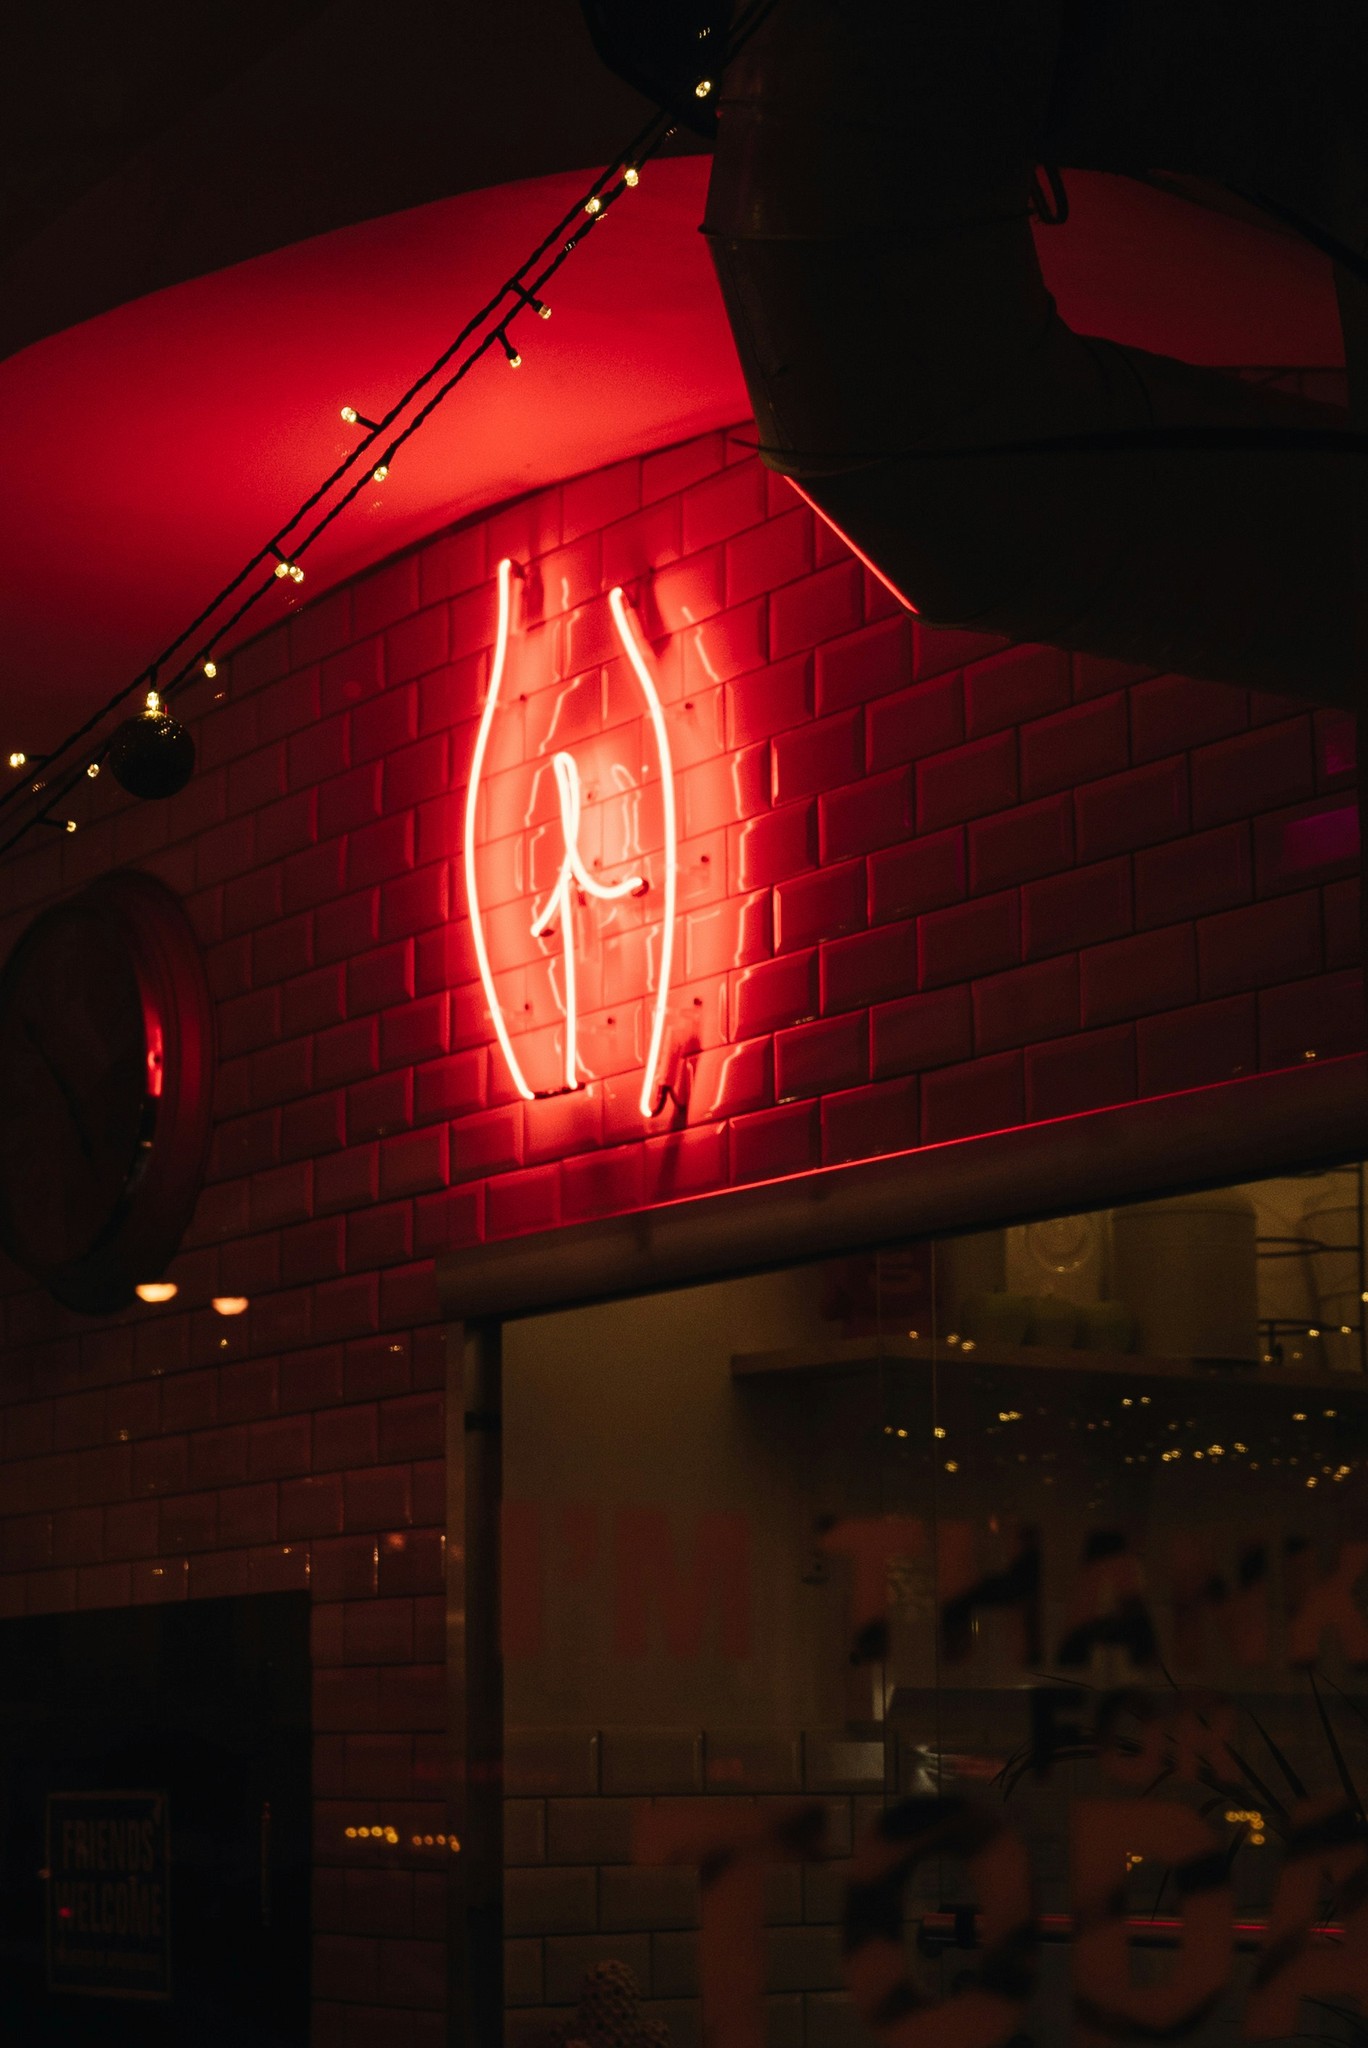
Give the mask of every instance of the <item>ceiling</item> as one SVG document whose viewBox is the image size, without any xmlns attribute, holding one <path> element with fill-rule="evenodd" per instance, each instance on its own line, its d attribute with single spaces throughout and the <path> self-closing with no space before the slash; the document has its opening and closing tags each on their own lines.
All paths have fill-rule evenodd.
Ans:
<svg viewBox="0 0 1368 2048">
<path fill-rule="evenodd" d="M 38 751 L 139 670 L 353 444 L 338 412 L 345 401 L 376 417 L 575 198 L 584 176 L 560 172 L 464 192 L 327 232 L 133 299 L 20 349 L 0 364 L 9 485 L 0 512 L 0 698 L 6 742 Z M 397 461 L 386 484 L 367 490 L 309 558 L 306 584 L 271 593 L 243 634 L 438 527 L 506 497 L 747 415 L 745 394 L 701 235 L 707 159 L 684 156 L 655 163 L 555 281 L 553 319 L 520 321 L 521 369 L 488 357 Z M 1038 233 L 1042 258 L 1065 317 L 1076 327 L 1208 363 L 1331 366 L 1343 361 L 1329 265 L 1296 241 L 1170 195 L 1101 174 L 1069 174 L 1073 210 L 1067 227 Z"/>
</svg>

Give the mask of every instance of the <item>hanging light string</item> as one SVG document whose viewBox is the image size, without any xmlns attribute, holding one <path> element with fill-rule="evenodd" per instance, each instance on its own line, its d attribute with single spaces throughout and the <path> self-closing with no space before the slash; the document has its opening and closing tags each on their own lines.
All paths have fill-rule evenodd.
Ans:
<svg viewBox="0 0 1368 2048">
<path fill-rule="evenodd" d="M 362 438 L 273 535 L 135 679 L 115 692 L 98 710 L 45 755 L 13 759 L 12 766 L 50 768 L 82 745 L 131 695 L 147 688 L 268 562 L 272 572 L 249 589 L 237 607 L 219 621 L 159 691 L 162 703 L 208 666 L 214 673 L 213 653 L 243 619 L 281 580 L 303 581 L 301 559 L 349 504 L 392 464 L 395 454 L 423 425 L 490 348 L 501 345 L 510 362 L 521 362 L 506 335 L 514 316 L 531 308 L 550 313 L 540 295 L 547 283 L 606 216 L 612 205 L 638 182 L 639 167 L 660 149 L 674 124 L 658 115 L 633 140 L 434 360 L 377 422 L 364 421 L 351 405 L 343 408 L 343 418 L 366 428 Z M 27 793 L 42 793 L 46 802 L 0 845 L 0 854 L 10 849 L 88 775 L 85 761 L 51 789 L 47 777 L 0 792 L 0 811 L 13 805 Z M 416 415 L 393 437 L 380 462 L 367 459 L 380 440 L 465 348 L 467 352 Z M 301 536 L 300 525 L 359 467 L 355 480 Z"/>
<path fill-rule="evenodd" d="M 675 117 L 666 110 L 652 116 L 451 341 L 378 420 L 369 420 L 350 402 L 341 408 L 343 422 L 363 428 L 363 437 L 266 542 L 143 671 L 44 756 L 13 753 L 10 767 L 41 766 L 45 772 L 36 782 L 21 781 L 0 793 L 0 813 L 28 794 L 43 796 L 44 802 L 0 844 L 0 855 L 10 851 L 36 826 L 53 823 L 73 832 L 75 821 L 51 817 L 82 782 L 97 776 L 108 742 L 91 753 L 82 744 L 136 692 L 147 692 L 148 708 L 164 708 L 172 694 L 196 679 L 215 676 L 214 652 L 280 581 L 304 581 L 301 559 L 348 506 L 371 484 L 385 481 L 397 454 L 491 349 L 499 347 L 512 368 L 523 360 L 507 331 L 520 313 L 549 319 L 551 308 L 541 296 L 547 285 L 625 193 L 637 188 L 641 169 L 676 131 Z M 739 15 L 728 41 L 727 62 L 746 43 L 777 2 L 756 0 Z M 157 679 L 249 583 L 242 600 L 208 632 L 165 683 Z M 48 770 L 80 748 L 83 757 L 50 788 Z M 301 535 L 299 529 L 353 472 L 360 471 Z M 425 403 L 395 432 L 397 421 L 435 384 Z M 694 90 L 701 100 L 715 94 L 715 82 L 704 78 Z M 250 580 L 269 563 L 271 573 L 255 584 Z M 371 454 L 389 436 L 377 462 Z"/>
</svg>

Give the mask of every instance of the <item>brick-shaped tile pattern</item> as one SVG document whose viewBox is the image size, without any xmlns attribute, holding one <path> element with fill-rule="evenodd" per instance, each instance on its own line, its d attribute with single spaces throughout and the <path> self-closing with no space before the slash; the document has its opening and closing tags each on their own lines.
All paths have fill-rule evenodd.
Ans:
<svg viewBox="0 0 1368 2048">
<path fill-rule="evenodd" d="M 12 1271 L 1 1279 L 0 1542 L 7 1612 L 305 1587 L 313 1594 L 319 1893 L 349 1902 L 318 1922 L 318 2037 L 390 2036 L 441 2007 L 440 1925 L 424 1918 L 425 1848 L 388 1875 L 344 1826 L 403 1812 L 407 1841 L 443 1830 L 443 1356 L 431 1262 L 437 1253 L 700 1191 L 1122 1103 L 1363 1046 L 1353 731 L 1342 715 L 911 620 L 753 454 L 713 432 L 472 518 L 278 620 L 220 665 L 214 693 L 186 696 L 202 766 L 190 789 L 164 806 L 132 806 L 105 777 L 88 789 L 77 837 L 20 851 L 7 868 L 7 942 L 44 906 L 112 866 L 145 867 L 181 895 L 204 950 L 217 1012 L 219 1064 L 208 1180 L 176 1263 L 177 1301 L 79 1329 Z M 460 823 L 495 623 L 491 566 L 506 552 L 522 563 L 549 667 L 516 712 L 525 743 L 616 735 L 605 771 L 635 759 L 643 724 L 608 625 L 605 591 L 629 586 L 655 658 L 675 756 L 682 864 L 668 1120 L 643 1127 L 635 1105 L 647 1023 L 650 916 L 581 951 L 583 1094 L 550 1104 L 519 1101 L 495 1046 L 464 904 Z M 550 2010 L 606 1924 L 575 1871 L 624 1868 L 637 1789 L 782 1796 L 802 1780 L 804 1756 L 767 1736 L 549 1731 L 509 1757 L 512 1864 L 572 1876 L 525 1887 L 509 1968 L 521 2011 Z M 528 928 L 526 856 L 487 793 L 488 893 L 514 1026 L 555 1059 L 560 986 Z M 678 2017 L 674 1978 L 688 1927 L 623 1928 L 661 2010 Z M 796 2013 L 810 2044 L 839 2037 L 839 1996 L 773 1985 L 775 2040 Z M 629 822 L 595 796 L 585 849 L 610 862 Z M 209 1303 L 245 1294 L 248 1313 L 224 1319 Z"/>
</svg>

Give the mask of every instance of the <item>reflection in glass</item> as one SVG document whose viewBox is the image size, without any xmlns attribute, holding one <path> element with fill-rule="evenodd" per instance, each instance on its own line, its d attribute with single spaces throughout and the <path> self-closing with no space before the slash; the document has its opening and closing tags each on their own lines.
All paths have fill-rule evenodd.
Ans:
<svg viewBox="0 0 1368 2048">
<path fill-rule="evenodd" d="M 506 1331 L 509 2026 L 530 2042 L 571 2021 L 586 1970 L 607 1963 L 631 1973 L 640 2013 L 681 2047 L 700 2040 L 699 1920 L 712 1895 L 697 1870 L 764 1863 L 750 1932 L 742 1890 L 729 1895 L 738 1957 L 751 1937 L 771 2038 L 824 2044 L 878 2038 L 857 2010 L 878 1946 L 852 1906 L 851 1877 L 905 1865 L 903 1968 L 924 1998 L 1013 1983 L 995 2040 L 1177 2037 L 1233 2045 L 1246 2024 L 1268 2038 L 1362 2039 L 1354 1986 L 1368 1943 L 1356 1935 L 1368 1762 L 1365 1462 L 1368 1456 L 1363 1175 L 1357 1167 L 917 1245 L 515 1324 Z M 1036 1934 L 1003 1932 L 1018 1858 Z M 651 1841 L 648 1813 L 683 1814 L 673 1852 Z M 689 1833 L 720 1827 L 712 1863 Z"/>
</svg>

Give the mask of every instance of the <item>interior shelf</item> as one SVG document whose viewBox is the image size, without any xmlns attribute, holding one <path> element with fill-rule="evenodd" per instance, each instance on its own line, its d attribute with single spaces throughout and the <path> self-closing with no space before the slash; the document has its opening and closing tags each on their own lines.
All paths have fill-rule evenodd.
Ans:
<svg viewBox="0 0 1368 2048">
<path fill-rule="evenodd" d="M 1335 1373 L 1288 1367 L 1223 1366 L 1192 1359 L 1156 1357 L 1129 1352 L 968 1343 L 952 1345 L 925 1338 L 867 1337 L 828 1339 L 813 1345 L 779 1350 L 733 1354 L 730 1371 L 736 1380 L 761 1381 L 782 1376 L 849 1376 L 892 1366 L 942 1365 L 1044 1373 L 1102 1374 L 1143 1380 L 1164 1379 L 1198 1380 L 1212 1387 L 1282 1389 L 1292 1393 L 1317 1390 L 1368 1401 L 1368 1379 L 1357 1373 Z"/>
</svg>

